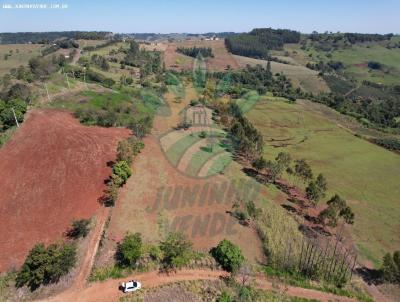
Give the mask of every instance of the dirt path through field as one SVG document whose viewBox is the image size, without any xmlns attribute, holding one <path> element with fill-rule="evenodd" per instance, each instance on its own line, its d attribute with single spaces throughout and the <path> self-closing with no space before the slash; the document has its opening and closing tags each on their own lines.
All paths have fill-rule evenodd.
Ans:
<svg viewBox="0 0 400 302">
<path fill-rule="evenodd" d="M 99 209 L 98 213 L 95 218 L 96 220 L 94 228 L 90 231 L 90 237 L 86 252 L 82 261 L 80 264 L 80 269 L 73 283 L 72 288 L 80 288 L 85 286 L 87 280 L 90 275 L 91 271 L 94 261 L 99 245 L 101 236 L 103 232 L 106 221 L 110 212 L 109 208 L 103 208 L 105 207 Z"/>
<path fill-rule="evenodd" d="M 72 64 L 73 65 L 77 65 L 76 64 L 78 61 L 80 59 L 82 50 L 79 48 L 78 48 L 76 53 L 72 59 L 71 65 Z"/>
<path fill-rule="evenodd" d="M 84 288 L 67 291 L 55 297 L 49 299 L 41 300 L 43 302 L 63 302 L 67 301 L 84 302 L 109 302 L 118 301 L 119 298 L 124 295 L 118 288 L 120 283 L 124 281 L 134 279 L 140 281 L 144 288 L 154 288 L 163 285 L 181 281 L 200 280 L 217 280 L 228 275 L 225 271 L 196 270 L 181 270 L 176 273 L 166 274 L 155 271 L 133 275 L 122 279 L 116 279 L 93 283 Z M 287 296 L 300 297 L 327 302 L 331 301 L 350 302 L 357 301 L 353 299 L 319 291 L 310 289 L 305 289 L 291 286 L 285 287 L 281 285 L 279 290 L 284 292 Z M 257 277 L 255 281 L 258 288 L 269 290 L 277 290 L 276 286 L 264 277 Z"/>
</svg>

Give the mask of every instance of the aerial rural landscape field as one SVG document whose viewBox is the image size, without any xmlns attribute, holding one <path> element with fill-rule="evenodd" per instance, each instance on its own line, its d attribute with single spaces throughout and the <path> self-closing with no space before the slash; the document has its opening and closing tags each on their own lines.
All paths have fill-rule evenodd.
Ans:
<svg viewBox="0 0 400 302">
<path fill-rule="evenodd" d="M 83 301 L 87 302 L 192 301 L 238 302 L 255 301 L 385 301 L 400 301 L 400 23 L 389 18 L 400 6 L 388 0 L 381 4 L 349 3 L 341 0 L 327 4 L 311 1 L 300 6 L 294 1 L 284 1 L 299 16 L 288 22 L 282 4 L 266 4 L 261 1 L 217 4 L 212 11 L 188 2 L 126 3 L 117 0 L 113 11 L 101 0 L 94 6 L 72 0 L 62 4 L 41 4 L 1 3 L 0 15 L 0 301 Z M 385 10 L 388 17 L 378 16 L 372 26 L 368 16 L 378 8 Z M 321 14 L 311 27 L 308 21 Z"/>
</svg>

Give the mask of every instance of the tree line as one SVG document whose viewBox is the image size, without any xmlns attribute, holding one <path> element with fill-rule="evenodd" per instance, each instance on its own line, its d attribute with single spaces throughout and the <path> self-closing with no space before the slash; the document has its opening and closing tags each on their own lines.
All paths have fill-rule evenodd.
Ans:
<svg viewBox="0 0 400 302">
<path fill-rule="evenodd" d="M 251 57 L 259 59 L 268 59 L 269 55 L 269 50 L 279 49 L 283 48 L 284 43 L 298 43 L 300 40 L 300 32 L 284 29 L 260 28 L 255 28 L 251 32 L 247 33 L 229 36 L 225 40 L 225 44 L 228 50 L 229 51 L 234 54 Z"/>
<path fill-rule="evenodd" d="M 213 52 L 211 47 L 199 47 L 193 46 L 195 47 L 188 47 L 190 48 L 184 47 L 179 47 L 175 50 L 178 52 L 191 57 L 195 58 L 200 54 L 205 58 L 209 57 L 213 58 L 214 56 Z"/>
<path fill-rule="evenodd" d="M 157 51 L 147 51 L 144 49 L 140 49 L 139 44 L 135 41 L 131 39 L 129 49 L 125 50 L 121 50 L 125 53 L 124 59 L 120 62 L 122 67 L 126 65 L 140 68 L 140 78 L 142 83 L 147 76 L 154 73 L 160 73 L 162 70 L 162 66 L 161 53 Z"/>
<path fill-rule="evenodd" d="M 371 94 L 367 96 L 363 96 L 359 94 L 360 92 L 356 91 L 351 95 L 347 95 L 339 94 L 334 91 L 330 93 L 321 93 L 320 95 L 310 97 L 315 101 L 322 103 L 344 114 L 348 114 L 354 116 L 362 122 L 363 119 L 378 127 L 386 127 L 399 128 L 400 124 L 398 121 L 398 116 L 400 116 L 400 95 L 397 95 L 387 90 L 381 90 L 386 97 L 384 99 L 376 97 Z M 362 102 L 358 101 L 361 97 Z"/>
<path fill-rule="evenodd" d="M 106 39 L 113 33 L 105 31 L 62 31 L 58 32 L 29 32 L 7 33 L 0 33 L 0 44 L 21 44 L 30 43 L 47 44 L 55 40 L 65 38 L 72 39 L 76 39 L 101 40 Z"/>
<path fill-rule="evenodd" d="M 223 72 L 216 72 L 210 75 L 218 80 L 228 79 L 229 83 L 224 89 L 223 93 L 228 94 L 235 98 L 242 95 L 250 90 L 254 90 L 261 94 L 265 94 L 267 91 L 272 93 L 275 96 L 284 97 L 294 102 L 298 98 L 304 96 L 301 90 L 302 89 L 294 88 L 290 80 L 284 74 L 277 74 L 274 76 L 271 71 L 271 65 L 269 61 L 265 67 L 259 65 L 253 66 L 247 65 L 243 70 L 232 71 L 227 74 Z"/>
<path fill-rule="evenodd" d="M 123 40 L 117 39 L 111 39 L 101 44 L 96 45 L 92 46 L 87 46 L 83 47 L 83 50 L 86 51 L 93 51 L 110 46 L 114 45 L 122 41 Z"/>
</svg>

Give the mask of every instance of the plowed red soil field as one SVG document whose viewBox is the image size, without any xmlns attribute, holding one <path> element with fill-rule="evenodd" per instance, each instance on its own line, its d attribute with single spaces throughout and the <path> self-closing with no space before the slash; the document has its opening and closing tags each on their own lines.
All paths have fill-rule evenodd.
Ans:
<svg viewBox="0 0 400 302">
<path fill-rule="evenodd" d="M 93 127 L 87 127 L 80 124 L 70 112 L 55 110 L 33 110 L 28 113 L 26 120 L 7 144 L 0 151 L 0 272 L 14 268 L 18 268 L 33 245 L 39 242 L 49 243 L 62 238 L 63 234 L 71 224 L 72 219 L 92 217 L 100 207 L 97 199 L 101 196 L 105 186 L 104 181 L 111 172 L 106 163 L 115 158 L 116 147 L 119 140 L 129 135 L 129 130 L 125 129 Z"/>
</svg>

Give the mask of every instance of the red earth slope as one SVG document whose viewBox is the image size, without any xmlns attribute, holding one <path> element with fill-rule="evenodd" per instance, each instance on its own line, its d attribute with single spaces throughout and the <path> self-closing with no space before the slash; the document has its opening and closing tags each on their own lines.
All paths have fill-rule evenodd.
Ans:
<svg viewBox="0 0 400 302">
<path fill-rule="evenodd" d="M 19 268 L 28 252 L 36 243 L 43 242 L 47 244 L 61 238 L 70 225 L 73 219 L 92 217 L 101 205 L 97 201 L 105 188 L 104 181 L 110 173 L 107 163 L 115 158 L 116 147 L 119 140 L 129 135 L 129 130 L 125 129 L 93 127 L 82 126 L 69 112 L 56 110 L 31 110 L 27 116 L 26 120 L 7 144 L 0 151 L 0 272 L 14 268 Z"/>
</svg>

